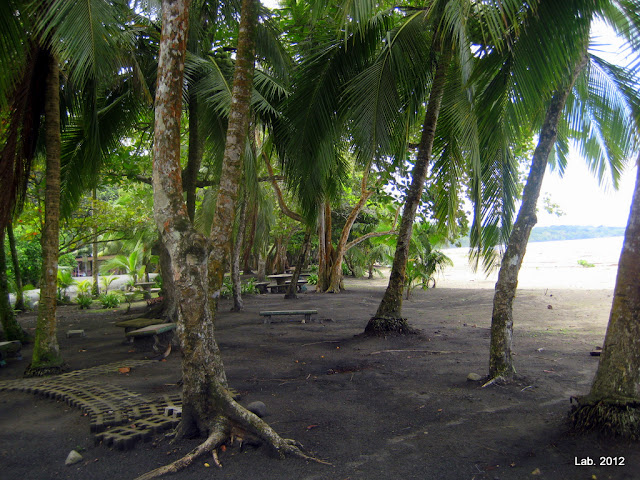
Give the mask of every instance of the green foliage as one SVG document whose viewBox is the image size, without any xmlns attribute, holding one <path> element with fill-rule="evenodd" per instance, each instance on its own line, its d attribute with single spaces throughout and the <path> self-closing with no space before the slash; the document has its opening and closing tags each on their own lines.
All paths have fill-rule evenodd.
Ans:
<svg viewBox="0 0 640 480">
<path fill-rule="evenodd" d="M 88 280 L 84 280 L 76 283 L 76 286 L 78 294 L 89 294 L 91 290 L 92 285 L 92 281 Z"/>
<path fill-rule="evenodd" d="M 120 304 L 120 300 L 119 296 L 114 293 L 104 294 L 100 295 L 99 300 L 103 308 L 115 308 Z"/>
<path fill-rule="evenodd" d="M 433 227 L 425 223 L 415 224 L 411 240 L 410 251 L 411 257 L 407 263 L 405 284 L 406 288 L 406 298 L 408 299 L 411 293 L 415 288 L 420 287 L 425 290 L 430 287 L 435 288 L 436 284 L 435 275 L 443 271 L 445 267 L 453 265 L 452 260 L 440 251 L 434 248 L 432 242 L 436 243 L 440 238 L 434 231 Z"/>
<path fill-rule="evenodd" d="M 100 278 L 101 283 L 104 288 L 104 293 L 107 294 L 109 286 L 115 281 L 116 277 L 112 275 L 101 275 Z"/>
<path fill-rule="evenodd" d="M 596 266 L 592 263 L 588 262 L 589 261 L 582 259 L 580 259 L 576 262 L 583 267 L 588 268 L 592 268 Z"/>
<path fill-rule="evenodd" d="M 92 297 L 90 294 L 86 293 L 79 293 L 76 298 L 76 303 L 79 305 L 80 309 L 89 309 L 93 301 Z"/>
<path fill-rule="evenodd" d="M 132 288 L 145 273 L 145 266 L 140 264 L 142 259 L 143 252 L 141 243 L 137 242 L 135 249 L 127 256 L 123 255 L 118 255 L 101 266 L 101 272 L 107 272 L 116 269 L 123 269 L 127 275 L 129 275 L 130 279 L 127 285 Z"/>
<path fill-rule="evenodd" d="M 64 267 L 59 267 L 57 274 L 57 297 L 59 302 L 69 302 L 70 299 L 67 293 L 68 288 L 76 283 L 72 276 L 70 268 Z"/>
<path fill-rule="evenodd" d="M 317 285 L 318 281 L 318 277 L 317 273 L 311 273 L 307 279 L 307 283 L 311 285 Z"/>
<path fill-rule="evenodd" d="M 250 278 L 245 282 L 241 284 L 241 294 L 255 294 L 259 293 L 257 288 L 255 285 L 255 280 L 254 278 Z"/>
</svg>

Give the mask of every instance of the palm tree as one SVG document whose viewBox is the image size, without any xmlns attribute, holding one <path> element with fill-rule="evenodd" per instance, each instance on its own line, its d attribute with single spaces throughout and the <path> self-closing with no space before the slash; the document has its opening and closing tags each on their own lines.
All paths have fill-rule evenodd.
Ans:
<svg viewBox="0 0 640 480">
<path fill-rule="evenodd" d="M 637 388 L 640 383 L 640 352 L 636 346 L 640 333 L 640 156 L 636 164 L 637 173 L 634 193 L 622 251 L 620 257 L 613 301 L 603 349 L 596 374 L 589 395 L 577 398 L 577 405 L 572 408 L 570 419 L 573 429 L 579 431 L 600 431 L 610 435 L 627 437 L 634 440 L 640 439 L 640 423 L 638 419 L 638 405 L 640 405 L 640 393 Z"/>
<path fill-rule="evenodd" d="M 55 333 L 55 273 L 57 269 L 58 241 L 58 226 L 60 215 L 61 159 L 65 157 L 96 161 L 102 157 L 96 141 L 102 132 L 99 126 L 98 92 L 121 66 L 117 53 L 122 45 L 127 45 L 128 29 L 120 29 L 123 12 L 129 12 L 126 2 L 119 0 L 93 0 L 86 2 L 27 2 L 12 0 L 9 4 L 12 10 L 5 23 L 15 23 L 14 28 L 3 29 L 2 40 L 6 42 L 5 32 L 13 32 L 17 29 L 28 34 L 28 39 L 8 43 L 15 54 L 11 57 L 0 55 L 2 63 L 2 83 L 12 87 L 2 98 L 3 103 L 10 105 L 10 117 L 6 144 L 2 152 L 2 163 L 12 174 L 2 179 L 8 202 L 3 205 L 3 225 L 13 208 L 19 204 L 40 131 L 39 126 L 40 117 L 44 114 L 45 122 L 44 142 L 47 162 L 45 225 L 42 235 L 43 253 L 43 278 L 33 360 L 30 369 L 35 373 L 40 368 L 50 371 L 59 370 L 62 361 L 59 355 Z M 83 176 L 95 163 L 81 161 L 67 171 L 80 180 L 64 182 L 70 192 L 76 187 L 76 194 L 91 176 Z M 65 89 L 60 89 L 60 74 L 58 62 L 64 65 Z M 81 117 L 88 118 L 88 129 L 77 128 L 76 120 Z M 110 122 L 112 139 L 115 127 L 119 127 L 122 122 Z M 102 117 L 117 110 L 104 108 Z M 121 100 L 111 97 L 111 106 Z M 18 79 L 9 72 L 19 72 Z M 72 138 L 82 139 L 73 143 Z M 64 125 L 59 121 L 65 119 Z"/>
<path fill-rule="evenodd" d="M 582 152 L 602 178 L 603 173 L 608 167 L 615 185 L 622 163 L 636 145 L 635 125 L 629 114 L 637 100 L 636 96 L 615 77 L 622 72 L 593 54 L 587 54 L 589 28 L 597 9 L 604 9 L 610 2 L 597 3 L 576 1 L 569 5 L 564 3 L 560 12 L 551 5 L 538 11 L 538 17 L 543 24 L 530 23 L 522 41 L 527 44 L 528 37 L 542 38 L 538 29 L 565 31 L 562 35 L 572 35 L 576 46 L 573 59 L 569 60 L 573 68 L 565 70 L 565 77 L 552 82 L 557 85 L 546 107 L 545 116 L 540 128 L 538 144 L 534 153 L 518 216 L 509 236 L 506 250 L 502 258 L 493 306 L 489 374 L 491 378 L 508 378 L 515 372 L 511 355 L 512 331 L 513 327 L 512 304 L 516 292 L 518 274 L 525 252 L 530 232 L 536 221 L 536 206 L 549 157 L 558 139 L 562 140 L 557 150 L 562 151 L 571 137 L 582 143 Z M 511 91 L 512 98 L 524 99 L 533 97 L 533 93 L 518 95 Z M 514 84 L 527 85 L 527 78 L 515 76 Z M 567 45 L 559 34 L 557 48 L 566 49 Z M 541 88 L 539 83 L 536 93 L 539 100 Z M 623 14 L 618 22 L 624 24 L 626 20 Z M 488 123 L 500 124 L 494 118 Z M 492 244 L 486 241 L 485 248 Z M 530 111 L 537 111 L 532 105 Z"/>
</svg>

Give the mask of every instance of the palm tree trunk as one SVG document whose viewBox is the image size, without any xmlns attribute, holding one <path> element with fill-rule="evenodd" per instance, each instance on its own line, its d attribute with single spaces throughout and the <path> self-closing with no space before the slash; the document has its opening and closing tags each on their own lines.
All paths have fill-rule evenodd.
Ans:
<svg viewBox="0 0 640 480">
<path fill-rule="evenodd" d="M 198 101 L 193 91 L 192 85 L 189 89 L 189 103 L 188 107 L 189 123 L 189 144 L 188 159 L 183 180 L 183 188 L 186 194 L 186 202 L 189 218 L 193 221 L 195 214 L 196 192 L 196 186 L 197 176 L 201 165 L 204 148 L 204 144 L 202 136 L 199 130 L 198 109 Z"/>
<path fill-rule="evenodd" d="M 16 287 L 16 296 L 15 309 L 21 311 L 25 310 L 23 287 L 18 256 L 17 253 L 15 238 L 11 222 L 8 222 L 6 231 L 9 242 Z"/>
<path fill-rule="evenodd" d="M 612 306 L 604 344 L 599 364 L 590 392 L 587 396 L 578 399 L 578 406 L 573 408 L 569 418 L 574 428 L 581 431 L 598 430 L 617 436 L 624 436 L 637 440 L 640 436 L 640 350 L 637 345 L 640 334 L 640 156 L 637 162 L 637 173 L 634 193 L 622 250 L 619 262 Z"/>
<path fill-rule="evenodd" d="M 410 332 L 406 319 L 402 318 L 402 303 L 406 270 L 411 236 L 416 213 L 419 206 L 432 153 L 435 133 L 446 82 L 446 75 L 452 55 L 450 50 L 446 50 L 438 62 L 436 69 L 426 110 L 422 133 L 415 164 L 412 174 L 412 182 L 406 199 L 397 239 L 397 244 L 388 286 L 382 300 L 374 317 L 370 319 L 364 331 L 373 334 L 383 334 L 390 331 L 401 332 Z"/>
<path fill-rule="evenodd" d="M 50 60 L 50 68 L 47 79 L 47 93 L 45 109 L 46 184 L 45 199 L 45 221 L 42 233 L 42 259 L 43 259 L 40 296 L 32 361 L 25 375 L 40 375 L 44 373 L 60 373 L 63 363 L 57 340 L 56 293 L 59 245 L 60 189 L 61 130 L 60 125 L 60 99 L 59 68 L 57 60 L 53 56 Z"/>
<path fill-rule="evenodd" d="M 98 239 L 97 226 L 93 226 L 93 230 L 92 253 L 92 276 L 93 280 L 92 291 L 92 295 L 96 297 L 100 294 L 99 281 L 99 270 L 98 247 Z M 94 187 L 92 194 L 93 204 L 93 208 L 97 207 L 96 206 L 97 198 L 97 191 Z"/>
<path fill-rule="evenodd" d="M 281 455 L 290 454 L 304 455 L 292 443 L 280 437 L 262 420 L 236 403 L 228 389 L 223 363 L 214 333 L 216 307 L 223 281 L 226 258 L 230 251 L 234 209 L 239 187 L 242 162 L 241 156 L 246 140 L 254 64 L 254 31 L 257 20 L 257 0 L 243 0 L 229 124 L 215 218 L 210 240 L 199 234 L 191 225 L 183 198 L 180 163 L 180 120 L 182 105 L 182 86 L 188 24 L 189 0 L 162 0 L 162 25 L 155 107 L 155 125 L 153 179 L 155 220 L 171 258 L 172 271 L 179 300 L 178 333 L 182 349 L 183 409 L 177 436 L 196 434 L 209 436 L 197 450 L 201 455 L 216 448 L 228 439 L 232 426 L 237 425 L 261 439 Z M 188 455 L 175 462 L 140 477 L 146 479 L 176 471 L 190 464 L 197 455 Z"/>
<path fill-rule="evenodd" d="M 9 300 L 9 292 L 6 271 L 6 259 L 4 247 L 4 230 L 0 230 L 0 319 L 0 323 L 4 334 L 3 338 L 8 341 L 15 340 L 19 340 L 23 342 L 28 340 L 28 336 L 17 321 L 14 311 Z"/>
<path fill-rule="evenodd" d="M 536 207 L 547 165 L 549 155 L 556 141 L 558 124 L 568 97 L 579 74 L 587 64 L 588 59 L 585 54 L 581 60 L 575 67 L 567 85 L 555 93 L 548 108 L 540 133 L 538 144 L 534 152 L 531 167 L 523 193 L 522 202 L 502 260 L 494 295 L 491 329 L 490 359 L 489 374 L 491 378 L 503 377 L 508 378 L 514 374 L 511 351 L 513 330 L 513 302 L 516 292 L 519 272 L 525 254 L 530 232 L 537 221 Z"/>
<path fill-rule="evenodd" d="M 284 298 L 287 299 L 297 299 L 297 292 L 298 282 L 301 271 L 305 266 L 309 248 L 310 244 L 311 233 L 312 231 L 310 227 L 307 227 L 304 238 L 300 253 L 296 263 L 296 267 L 290 284 Z"/>
<path fill-rule="evenodd" d="M 247 201 L 248 201 L 246 189 L 245 190 L 244 198 L 240 207 L 240 215 L 238 221 L 238 226 L 236 236 L 233 243 L 231 263 L 232 296 L 234 304 L 231 311 L 243 311 L 243 303 L 241 291 L 240 255 L 241 256 L 246 219 Z"/>
</svg>

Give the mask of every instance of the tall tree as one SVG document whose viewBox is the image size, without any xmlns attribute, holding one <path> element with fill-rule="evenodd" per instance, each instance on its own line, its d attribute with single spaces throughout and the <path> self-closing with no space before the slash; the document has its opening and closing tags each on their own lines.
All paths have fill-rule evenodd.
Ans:
<svg viewBox="0 0 640 480">
<path fill-rule="evenodd" d="M 589 395 L 577 398 L 577 404 L 570 413 L 570 422 L 576 431 L 599 431 L 610 435 L 627 437 L 636 440 L 640 438 L 640 351 L 637 344 L 640 337 L 640 156 L 636 168 L 637 172 L 634 192 L 622 250 L 619 261 L 613 301 L 603 348 L 598 367 Z"/>
<path fill-rule="evenodd" d="M 243 0 L 233 85 L 232 102 L 215 218 L 209 240 L 191 227 L 182 193 L 180 158 L 180 122 L 182 107 L 182 89 L 190 0 L 162 0 L 162 25 L 155 107 L 155 123 L 153 179 L 154 193 L 154 217 L 171 258 L 172 272 L 180 301 L 178 316 L 178 333 L 183 353 L 183 414 L 178 430 L 179 436 L 198 434 L 208 437 L 203 444 L 182 459 L 140 477 L 147 479 L 183 468 L 201 454 L 213 451 L 228 438 L 234 426 L 258 437 L 281 455 L 289 454 L 305 456 L 293 441 L 283 439 L 258 417 L 235 402 L 229 390 L 220 351 L 215 339 L 214 329 L 217 301 L 223 281 L 225 258 L 230 253 L 233 221 L 239 186 L 243 152 L 246 140 L 254 63 L 254 31 L 257 21 L 257 0 Z"/>
<path fill-rule="evenodd" d="M 43 256 L 40 294 L 34 346 L 31 364 L 27 368 L 25 375 L 30 376 L 61 372 L 63 364 L 57 339 L 56 296 L 59 244 L 61 131 L 60 118 L 60 72 L 58 62 L 54 55 L 50 54 L 49 62 L 50 66 L 47 78 L 45 113 L 46 182 L 45 197 L 45 223 L 41 238 Z"/>
<path fill-rule="evenodd" d="M 566 49 L 566 43 L 573 42 L 575 59 L 567 59 L 571 68 L 559 66 L 556 72 L 564 72 L 564 76 L 546 83 L 558 85 L 549 102 L 539 133 L 538 144 L 534 153 L 517 218 L 509 237 L 506 250 L 502 259 L 493 302 L 489 372 L 490 378 L 510 378 L 515 372 L 511 354 L 513 327 L 513 314 L 512 307 L 517 287 L 518 275 L 525 253 L 530 232 L 536 222 L 536 207 L 542 182 L 550 156 L 555 152 L 558 158 L 557 165 L 563 169 L 562 151 L 568 148 L 569 139 L 573 138 L 581 148 L 581 153 L 591 162 L 592 170 L 599 173 L 601 181 L 604 171 L 609 170 L 615 186 L 622 165 L 635 146 L 637 137 L 632 114 L 639 100 L 623 80 L 625 70 L 616 68 L 594 55 L 587 52 L 590 26 L 598 11 L 607 11 L 607 7 L 615 7 L 614 2 L 594 2 L 577 0 L 563 4 L 561 11 L 556 5 L 546 4 L 537 12 L 538 22 L 531 22 L 523 34 L 522 43 L 527 44 L 529 38 L 534 37 L 537 41 L 545 36 L 538 29 L 558 32 L 547 48 Z M 525 109 L 518 105 L 519 110 L 535 111 L 535 105 L 543 95 L 544 83 L 539 83 L 536 93 L 509 95 L 530 108 Z M 533 85 L 526 70 L 514 73 L 514 84 Z M 618 25 L 628 25 L 628 19 L 623 15 L 615 15 Z M 531 123 L 520 116 L 522 124 Z M 536 97 L 532 104 L 526 99 Z M 540 42 L 541 48 L 545 48 L 544 42 Z M 493 119 L 493 125 L 501 123 Z"/>
</svg>

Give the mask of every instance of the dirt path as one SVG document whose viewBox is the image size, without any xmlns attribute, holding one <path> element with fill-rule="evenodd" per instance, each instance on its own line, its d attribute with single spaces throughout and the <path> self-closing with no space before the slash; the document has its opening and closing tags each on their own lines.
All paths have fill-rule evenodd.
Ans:
<svg viewBox="0 0 640 480">
<path fill-rule="evenodd" d="M 234 479 L 559 479 L 630 479 L 637 478 L 640 455 L 638 446 L 594 437 L 571 437 L 563 426 L 571 396 L 587 392 L 598 361 L 588 353 L 602 343 L 611 302 L 610 290 L 522 290 L 515 304 L 515 358 L 520 379 L 515 385 L 481 387 L 481 383 L 466 380 L 469 373 L 486 374 L 492 290 L 445 288 L 417 292 L 405 305 L 405 314 L 422 333 L 406 337 L 368 338 L 358 337 L 384 292 L 379 280 L 350 280 L 346 292 L 335 295 L 306 294 L 292 303 L 277 295 L 249 296 L 243 313 L 228 313 L 229 305 L 223 301 L 217 332 L 231 386 L 242 394 L 241 403 L 262 400 L 268 407 L 267 421 L 281 434 L 297 440 L 335 466 L 330 467 L 293 460 L 277 461 L 261 449 L 231 449 L 221 455 L 223 470 L 205 466 L 206 458 L 171 479 L 225 478 Z M 194 440 L 172 445 L 161 434 L 125 453 L 98 443 L 90 430 L 91 416 L 65 403 L 19 391 L 0 391 L 0 477 L 10 479 L 130 479 L 180 456 L 198 443 Z M 153 398 L 179 394 L 180 356 L 174 353 L 164 362 L 139 362 L 148 356 L 123 343 L 123 332 L 112 324 L 123 318 L 120 312 L 81 311 L 74 307 L 62 307 L 59 313 L 61 327 L 59 338 L 63 354 L 72 369 L 83 369 L 109 364 L 133 367 L 126 375 L 111 370 L 91 378 L 92 382 Z M 323 321 L 301 324 L 290 316 L 263 325 L 258 311 L 291 307 L 317 309 Z M 11 360 L 0 372 L 0 382 L 19 378 L 32 352 L 26 347 L 23 361 Z M 625 466 L 575 466 L 575 458 L 624 457 Z M 63 465 L 68 452 L 77 447 L 85 459 L 72 467 Z M 65 338 L 68 329 L 84 329 L 87 337 Z M 26 328 L 34 328 L 35 316 L 26 314 L 19 319 Z"/>
</svg>

